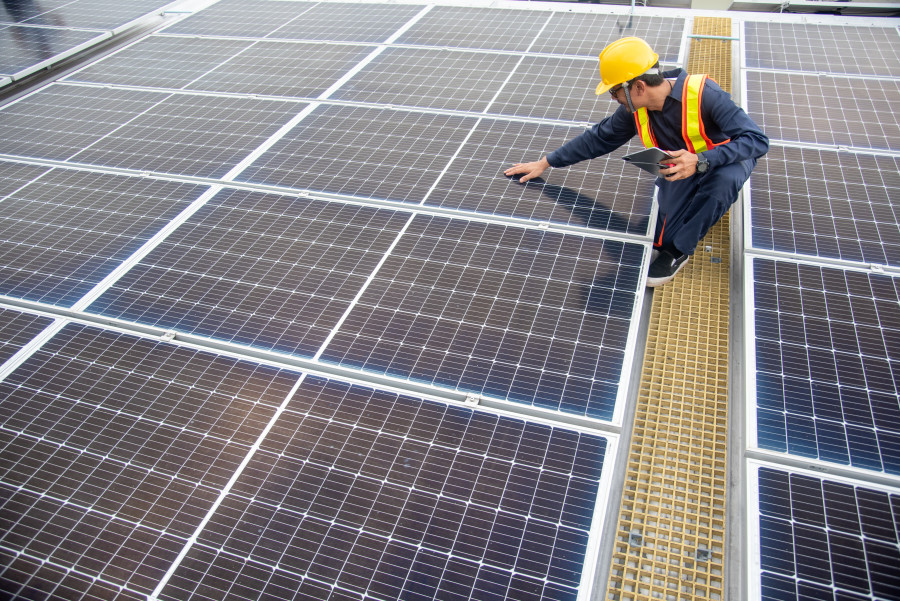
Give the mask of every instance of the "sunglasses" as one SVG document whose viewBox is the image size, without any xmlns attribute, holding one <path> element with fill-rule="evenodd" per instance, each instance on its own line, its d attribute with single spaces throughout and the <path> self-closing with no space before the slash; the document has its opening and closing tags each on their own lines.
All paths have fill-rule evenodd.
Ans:
<svg viewBox="0 0 900 601">
<path fill-rule="evenodd" d="M 614 98 L 616 98 L 619 92 L 619 91 L 623 89 L 623 85 L 619 84 L 609 90 L 610 95 Z"/>
</svg>

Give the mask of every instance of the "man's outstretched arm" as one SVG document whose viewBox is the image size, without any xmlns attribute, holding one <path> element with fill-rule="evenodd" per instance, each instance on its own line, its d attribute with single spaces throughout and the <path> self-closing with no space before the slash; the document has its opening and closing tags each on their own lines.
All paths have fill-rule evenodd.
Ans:
<svg viewBox="0 0 900 601">
<path fill-rule="evenodd" d="M 538 161 L 526 163 L 517 163 L 503 172 L 508 177 L 525 174 L 519 180 L 520 183 L 525 183 L 530 180 L 541 176 L 545 170 L 551 167 L 545 156 Z"/>
</svg>

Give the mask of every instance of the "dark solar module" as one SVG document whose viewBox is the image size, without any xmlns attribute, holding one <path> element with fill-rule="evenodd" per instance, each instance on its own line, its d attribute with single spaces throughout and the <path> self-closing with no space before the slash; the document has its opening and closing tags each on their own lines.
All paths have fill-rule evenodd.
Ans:
<svg viewBox="0 0 900 601">
<path fill-rule="evenodd" d="M 4 363 L 54 321 L 51 319 L 0 307 L 0 366 Z"/>
<path fill-rule="evenodd" d="M 900 105 L 900 80 L 874 79 L 853 79 L 845 77 L 747 71 L 748 112 L 771 139 L 830 145 L 846 145 L 864 148 L 900 150 L 900 122 L 895 107 Z"/>
<path fill-rule="evenodd" d="M 0 128 L 5 133 L 0 138 L 0 152 L 16 155 L 65 160 L 166 98 L 167 94 L 116 89 L 79 87 L 60 85 L 50 85 L 33 94 L 0 109 Z"/>
<path fill-rule="evenodd" d="M 0 200 L 37 178 L 50 170 L 50 168 L 0 161 Z"/>
<path fill-rule="evenodd" d="M 425 49 L 389 48 L 339 89 L 333 98 L 353 101 L 405 105 L 454 110 L 483 111 L 489 104 L 520 59 L 515 56 L 483 53 Z"/>
<path fill-rule="evenodd" d="M 423 17 L 398 39 L 397 43 L 423 45 L 520 51 L 527 51 L 552 15 L 548 12 L 525 10 L 514 10 L 445 6 L 436 6 Z"/>
<path fill-rule="evenodd" d="M 15 26 L 0 27 L 0 75 L 14 75 L 75 47 L 93 40 L 101 35 L 98 31 L 71 30 L 42 27 Z"/>
<path fill-rule="evenodd" d="M 819 24 L 746 22 L 745 26 L 747 41 L 746 46 L 747 66 L 751 68 L 776 69 L 844 74 L 877 75 L 895 77 L 900 59 L 900 38 L 895 27 L 851 26 L 836 26 Z M 824 49 L 840 50 L 823 52 Z"/>
<path fill-rule="evenodd" d="M 220 599 L 228 597 L 283 599 L 310 598 L 371 599 L 454 598 L 576 599 L 607 443 L 600 437 L 340 383 L 308 376 L 162 593 L 160 599 Z"/>
<path fill-rule="evenodd" d="M 620 38 L 628 36 L 637 36 L 647 41 L 663 62 L 674 62 L 678 61 L 685 23 L 682 18 L 668 18 L 648 16 L 583 14 L 562 12 L 554 12 L 547 26 L 537 38 L 536 43 L 528 50 L 535 52 L 560 53 L 572 55 L 593 55 L 595 59 L 606 45 Z M 597 73 L 597 65 L 595 61 L 594 68 Z M 599 72 L 597 78 L 599 84 Z"/>
<path fill-rule="evenodd" d="M 585 226 L 591 228 L 647 235 L 655 179 L 632 166 L 626 165 L 620 158 L 628 150 L 619 150 L 604 158 L 561 169 L 552 169 L 545 172 L 545 178 L 524 184 L 503 175 L 503 170 L 515 163 L 536 160 L 582 132 L 584 128 L 485 120 L 478 127 L 428 199 L 427 204 L 492 214 Z"/>
<path fill-rule="evenodd" d="M 364 42 L 384 42 L 424 8 L 424 5 L 349 3 L 328 2 L 314 4 L 313 8 L 271 32 L 267 37 L 281 39 L 322 40 Z"/>
<path fill-rule="evenodd" d="M 364 108 L 337 106 L 323 106 L 318 108 L 238 176 L 238 180 L 356 196 L 414 202 L 420 202 L 464 140 L 477 119 L 374 108 Z"/>
<path fill-rule="evenodd" d="M 182 88 L 253 45 L 252 41 L 246 41 L 177 37 L 155 37 L 151 36 L 115 54 L 96 62 L 68 77 L 66 81 L 75 81 L 166 88 Z"/>
<path fill-rule="evenodd" d="M 329 44 L 314 44 L 275 42 L 256 42 L 253 46 L 188 85 L 186 89 L 238 93 L 300 97 L 317 97 L 372 51 L 372 47 Z"/>
<path fill-rule="evenodd" d="M 751 177 L 751 192 L 752 238 L 754 247 L 785 252 L 895 266 L 900 266 L 900 158 L 774 146 L 758 165 Z"/>
<path fill-rule="evenodd" d="M 123 123 L 114 133 L 72 156 L 73 161 L 109 166 L 205 177 L 222 177 L 287 122 L 304 108 L 305 104 L 260 99 L 178 95 L 173 95 L 139 115 L 132 114 L 124 115 Z"/>
<path fill-rule="evenodd" d="M 322 359 L 353 367 L 561 411 L 611 419 L 619 389 L 627 339 L 638 286 L 643 250 L 641 246 L 518 228 L 420 216 L 415 219 L 322 355 Z"/>
<path fill-rule="evenodd" d="M 261 38 L 284 26 L 292 20 L 300 17 L 316 6 L 315 2 L 284 1 L 278 0 L 221 0 L 212 5 L 165 29 L 165 33 L 174 33 L 200 35 L 235 36 L 254 38 Z"/>
<path fill-rule="evenodd" d="M 900 495 L 870 488 L 767 468 L 759 468 L 759 520 L 761 587 L 761 599 L 768 601 L 781 601 L 787 599 L 833 599 L 837 601 L 871 599 L 896 599 L 900 584 L 897 568 L 900 562 Z"/>
<path fill-rule="evenodd" d="M 12 194 L 0 203 L 0 294 L 70 307 L 208 188 L 202 186 L 64 170 L 57 170 Z"/>
<path fill-rule="evenodd" d="M 594 93 L 598 81 L 597 62 L 577 59 L 537 57 L 528 56 L 523 58 L 513 76 L 505 85 L 491 106 L 489 112 L 533 118 L 578 121 L 598 121 L 611 114 L 619 106 L 607 95 L 599 97 Z"/>
<path fill-rule="evenodd" d="M 0 21 L 18 21 L 31 25 L 46 25 L 60 27 L 102 30 L 111 30 L 154 12 L 173 2 L 165 0 L 83 0 L 46 2 L 46 0 L 14 0 L 6 2 L 8 19 L 3 19 L 4 13 L 0 12 Z M 28 17 L 24 19 L 17 18 L 19 15 Z"/>
<path fill-rule="evenodd" d="M 408 215 L 390 211 L 241 191 L 227 190 L 219 193 L 88 308 L 92 312 L 269 349 L 313 356 L 327 337 L 408 219 Z"/>
<path fill-rule="evenodd" d="M 881 274 L 850 271 L 759 258 L 754 260 L 754 284 L 758 445 L 764 448 L 877 471 L 900 474 L 900 392 L 894 376 L 900 368 L 900 278 Z"/>
<path fill-rule="evenodd" d="M 297 380 L 298 374 L 208 353 L 70 323 L 0 384 L 0 446 L 4 460 L 0 466 L 0 500 L 3 516 L 0 543 L 5 552 L 4 586 L 15 586 L 16 579 L 27 587 L 32 575 L 43 590 L 96 585 L 117 593 L 124 587 L 124 599 L 151 592 L 192 535 Z M 45 559 L 46 569 L 37 570 L 18 564 L 8 553 L 21 553 L 24 559 Z"/>
</svg>

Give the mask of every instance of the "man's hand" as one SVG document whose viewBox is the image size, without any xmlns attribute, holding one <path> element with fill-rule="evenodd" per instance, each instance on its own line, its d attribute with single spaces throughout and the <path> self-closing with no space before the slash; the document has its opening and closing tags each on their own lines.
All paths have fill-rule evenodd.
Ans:
<svg viewBox="0 0 900 601">
<path fill-rule="evenodd" d="M 685 179 L 695 174 L 698 161 L 698 156 L 682 149 L 668 152 L 673 158 L 664 160 L 659 163 L 662 165 L 672 165 L 669 167 L 660 169 L 660 174 L 668 181 L 672 181 Z"/>
<path fill-rule="evenodd" d="M 541 176 L 545 170 L 551 167 L 545 156 L 538 161 L 526 163 L 519 163 L 515 164 L 510 168 L 504 171 L 504 174 L 509 177 L 524 174 L 519 180 L 520 183 L 525 183 L 530 180 Z"/>
</svg>

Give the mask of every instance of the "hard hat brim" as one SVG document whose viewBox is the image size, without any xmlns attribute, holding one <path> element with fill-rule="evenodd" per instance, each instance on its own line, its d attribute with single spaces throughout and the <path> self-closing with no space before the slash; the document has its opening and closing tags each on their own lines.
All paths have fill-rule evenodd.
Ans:
<svg viewBox="0 0 900 601">
<path fill-rule="evenodd" d="M 602 82 L 596 87 L 596 95 L 600 95 L 604 94 L 614 87 L 614 86 L 618 84 L 606 84 Z"/>
</svg>

